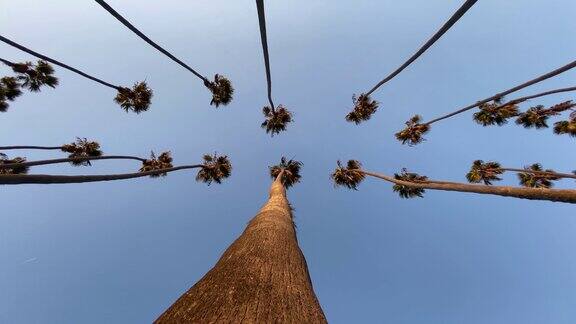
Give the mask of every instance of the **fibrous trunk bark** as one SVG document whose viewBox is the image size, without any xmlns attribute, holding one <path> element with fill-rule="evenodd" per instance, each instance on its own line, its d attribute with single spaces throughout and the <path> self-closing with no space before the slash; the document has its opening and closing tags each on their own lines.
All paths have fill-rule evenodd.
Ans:
<svg viewBox="0 0 576 324">
<path fill-rule="evenodd" d="M 325 317 L 314 292 L 304 256 L 298 245 L 291 209 L 286 196 L 286 191 L 280 180 L 281 175 L 272 183 L 269 199 L 252 220 L 239 238 L 230 245 L 217 263 L 206 275 L 184 294 L 154 322 L 158 324 L 165 323 L 326 323 Z"/>
</svg>

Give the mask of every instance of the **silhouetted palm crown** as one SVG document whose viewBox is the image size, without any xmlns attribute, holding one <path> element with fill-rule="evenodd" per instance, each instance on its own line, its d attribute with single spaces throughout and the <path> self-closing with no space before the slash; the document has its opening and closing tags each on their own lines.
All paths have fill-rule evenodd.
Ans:
<svg viewBox="0 0 576 324">
<path fill-rule="evenodd" d="M 5 168 L 0 168 L 0 175 L 15 174 L 27 174 L 29 170 L 29 168 L 24 166 L 15 166 L 17 167 Z M 26 162 L 26 158 L 22 157 L 16 157 L 12 159 L 9 159 L 5 154 L 1 153 L 0 154 L 0 165 L 5 164 L 22 163 Z"/>
<path fill-rule="evenodd" d="M 347 187 L 349 189 L 357 190 L 357 186 L 364 180 L 365 176 L 361 171 L 361 163 L 356 160 L 349 160 L 344 168 L 340 161 L 337 161 L 337 166 L 335 170 L 331 175 L 331 178 L 335 184 L 334 185 Z"/>
<path fill-rule="evenodd" d="M 50 64 L 40 59 L 35 65 L 31 62 L 17 63 L 12 66 L 13 71 L 18 74 L 17 79 L 21 82 L 21 86 L 30 90 L 31 91 L 36 92 L 40 91 L 41 87 L 45 85 L 54 88 L 58 85 L 58 80 L 54 75 L 54 69 Z"/>
<path fill-rule="evenodd" d="M 394 184 L 393 191 L 398 193 L 401 198 L 406 198 L 423 197 L 425 190 L 422 188 L 417 188 L 409 186 L 398 184 Z M 411 173 L 407 171 L 407 170 L 403 168 L 400 174 L 394 174 L 395 179 L 403 181 L 412 182 L 427 182 L 427 176 L 421 176 L 416 173 Z"/>
<path fill-rule="evenodd" d="M 270 175 L 272 179 L 276 179 L 281 172 L 284 171 L 280 180 L 286 189 L 291 187 L 295 184 L 299 182 L 301 178 L 300 174 L 300 170 L 302 166 L 302 162 L 298 161 L 292 159 L 288 160 L 284 157 L 282 157 L 280 163 L 277 165 L 271 166 L 269 167 Z"/>
<path fill-rule="evenodd" d="M 220 184 L 224 178 L 228 178 L 231 174 L 232 166 L 227 156 L 219 156 L 215 154 L 213 155 L 204 155 L 203 158 L 204 160 L 202 168 L 199 171 L 195 180 L 206 183 L 209 185 L 213 182 Z"/>
<path fill-rule="evenodd" d="M 517 116 L 519 112 L 517 104 L 509 104 L 501 105 L 502 98 L 491 103 L 484 103 L 479 106 L 480 111 L 474 113 L 473 118 L 475 122 L 484 126 L 496 125 L 501 126 L 507 123 L 509 118 Z"/>
<path fill-rule="evenodd" d="M 265 129 L 267 133 L 271 134 L 272 136 L 286 130 L 288 123 L 292 122 L 292 113 L 287 110 L 283 105 L 279 105 L 276 109 L 272 110 L 270 106 L 265 106 L 262 111 L 266 119 L 260 126 Z"/>
<path fill-rule="evenodd" d="M 132 111 L 136 113 L 140 113 L 146 111 L 150 107 L 151 101 L 153 95 L 153 91 L 148 87 L 146 82 L 142 81 L 142 82 L 135 83 L 132 89 L 125 87 L 120 87 L 116 96 L 114 100 L 127 112 Z"/>
<path fill-rule="evenodd" d="M 369 95 L 361 94 L 357 99 L 355 95 L 353 97 L 354 107 L 352 111 L 346 115 L 346 121 L 353 122 L 356 124 L 360 124 L 361 122 L 369 120 L 374 113 L 376 112 L 379 105 L 377 101 L 371 99 Z"/>
<path fill-rule="evenodd" d="M 481 160 L 474 161 L 470 171 L 466 175 L 467 180 L 471 183 L 478 183 L 483 182 L 487 185 L 492 185 L 492 181 L 498 181 L 503 180 L 497 176 L 504 173 L 499 163 L 490 161 L 491 162 L 485 162 Z"/>
<path fill-rule="evenodd" d="M 232 101 L 233 97 L 234 89 L 229 79 L 226 78 L 218 74 L 216 74 L 213 81 L 205 81 L 204 83 L 207 88 L 211 91 L 213 96 L 210 104 L 218 108 L 221 104 L 226 105 Z"/>
<path fill-rule="evenodd" d="M 68 157 L 72 159 L 73 158 L 98 157 L 104 153 L 100 149 L 100 144 L 94 141 L 89 141 L 85 138 L 77 138 L 76 142 L 71 143 L 63 145 L 61 149 L 64 152 L 70 153 Z M 71 164 L 75 166 L 90 166 L 91 164 L 89 160 L 79 160 L 77 161 L 72 161 Z"/>
<path fill-rule="evenodd" d="M 7 112 L 9 105 L 7 101 L 13 101 L 22 94 L 18 80 L 14 77 L 4 77 L 0 79 L 0 112 Z"/>
<path fill-rule="evenodd" d="M 166 169 L 172 168 L 173 166 L 172 164 L 173 160 L 169 151 L 160 154 L 157 158 L 153 151 L 150 157 L 151 158 L 142 162 L 142 166 L 139 171 L 142 172 L 147 172 Z M 164 173 L 151 174 L 150 177 L 156 177 L 165 176 L 168 174 L 164 172 Z"/>
<path fill-rule="evenodd" d="M 430 127 L 428 124 L 420 124 L 422 119 L 420 115 L 416 115 L 406 122 L 406 128 L 395 134 L 396 138 L 404 144 L 408 143 L 409 146 L 415 145 L 421 143 L 424 139 L 422 136 L 429 131 Z"/>
<path fill-rule="evenodd" d="M 562 112 L 573 109 L 576 105 L 571 101 L 566 101 L 561 103 L 560 103 L 546 109 L 541 105 L 529 108 L 526 112 L 520 114 L 516 121 L 516 124 L 521 125 L 526 128 L 534 128 L 538 129 L 543 128 L 547 128 L 548 126 L 547 122 L 550 116 L 560 115 Z"/>
</svg>

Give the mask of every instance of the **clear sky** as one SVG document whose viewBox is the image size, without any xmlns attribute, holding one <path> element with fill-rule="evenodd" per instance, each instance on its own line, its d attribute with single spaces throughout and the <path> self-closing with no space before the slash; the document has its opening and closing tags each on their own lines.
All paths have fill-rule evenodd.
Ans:
<svg viewBox="0 0 576 324">
<path fill-rule="evenodd" d="M 401 200 L 386 182 L 369 179 L 355 192 L 334 188 L 328 177 L 338 159 L 358 158 L 370 170 L 392 174 L 405 167 L 433 178 L 461 181 L 474 159 L 495 160 L 514 168 L 540 161 L 545 167 L 568 172 L 576 168 L 575 138 L 556 136 L 549 130 L 526 130 L 512 124 L 501 128 L 483 128 L 471 122 L 471 112 L 435 125 L 422 146 L 401 146 L 392 136 L 412 114 L 419 113 L 429 120 L 575 60 L 576 2 L 571 0 L 527 1 L 480 0 L 460 22 L 410 68 L 373 95 L 382 107 L 370 121 L 357 127 L 344 121 L 353 94 L 365 91 L 407 58 L 463 3 L 459 0 L 266 1 L 274 100 L 292 109 L 295 121 L 285 133 L 271 138 L 260 128 L 262 106 L 266 104 L 265 76 L 254 1 L 199 0 L 195 1 L 162 1 L 110 0 L 110 4 L 149 36 L 205 75 L 224 74 L 232 80 L 236 89 L 234 103 L 217 110 L 209 106 L 210 95 L 199 80 L 136 37 L 93 1 L 0 0 L 0 34 L 115 84 L 128 85 L 145 78 L 156 93 L 150 111 L 138 115 L 125 113 L 112 101 L 115 91 L 56 67 L 61 86 L 35 94 L 25 93 L 0 118 L 0 145 L 61 145 L 81 136 L 100 141 L 106 153 L 146 156 L 150 151 L 172 150 L 176 164 L 199 163 L 202 154 L 216 151 L 230 156 L 234 168 L 232 177 L 223 184 L 208 187 L 194 181 L 195 172 L 172 173 L 166 178 L 90 184 L 5 186 L 0 189 L 0 323 L 149 323 L 212 267 L 224 250 L 239 234 L 266 199 L 270 181 L 267 167 L 284 155 L 303 161 L 303 181 L 287 193 L 294 207 L 300 245 L 306 257 L 316 292 L 330 323 L 576 323 L 576 215 L 574 205 L 459 193 L 427 192 L 424 199 Z M 33 172 L 63 174 L 130 172 L 140 167 L 131 161 L 99 162 L 89 169 L 65 165 L 36 168 Z M 574 85 L 575 70 L 528 89 L 517 95 Z M 0 56 L 15 61 L 34 59 L 2 43 Z M 530 102 L 547 105 L 575 98 L 571 95 L 560 95 Z M 58 152 L 20 152 L 32 160 L 63 155 Z M 518 184 L 514 175 L 507 175 L 505 184 Z M 574 187 L 574 181 L 562 181 L 558 187 Z M 2 76 L 11 73 L 6 67 L 0 67 Z"/>
</svg>

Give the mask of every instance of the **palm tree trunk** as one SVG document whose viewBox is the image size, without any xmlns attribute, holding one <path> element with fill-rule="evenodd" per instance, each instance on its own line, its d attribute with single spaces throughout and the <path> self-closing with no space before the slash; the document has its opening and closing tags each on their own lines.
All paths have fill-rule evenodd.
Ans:
<svg viewBox="0 0 576 324">
<path fill-rule="evenodd" d="M 304 256 L 298 245 L 290 204 L 287 199 L 285 189 L 281 181 L 282 172 L 271 185 L 269 199 L 252 220 L 239 238 L 229 246 L 215 266 L 199 281 L 185 293 L 155 321 L 156 324 L 167 323 L 326 323 L 326 319 L 314 292 Z"/>
<path fill-rule="evenodd" d="M 122 174 L 98 175 L 76 175 L 72 176 L 60 175 L 40 175 L 36 174 L 28 175 L 22 175 L 18 174 L 14 175 L 0 175 L 0 185 L 32 184 L 61 184 L 80 183 L 95 182 L 119 180 L 137 178 L 171 172 L 180 170 L 200 168 L 204 166 L 201 165 L 189 165 L 185 166 L 182 166 L 145 172 L 130 173 Z"/>
<path fill-rule="evenodd" d="M 56 164 L 62 163 L 77 162 L 99 160 L 134 160 L 142 162 L 146 162 L 146 159 L 138 157 L 132 156 L 98 156 L 96 157 L 84 157 L 66 158 L 58 159 L 42 160 L 25 162 L 15 163 L 0 164 L 0 169 L 4 169 L 18 167 L 27 167 L 43 165 Z"/>
<path fill-rule="evenodd" d="M 268 47 L 266 29 L 264 2 L 263 0 L 256 0 L 257 9 L 259 21 L 261 40 L 263 50 L 263 54 L 265 63 L 265 68 L 267 80 L 267 94 L 271 109 L 274 114 L 275 108 L 272 98 L 271 92 L 272 87 Z"/>
<path fill-rule="evenodd" d="M 481 194 L 487 194 L 519 198 L 533 200 L 545 200 L 557 202 L 576 203 L 576 190 L 535 188 L 523 187 L 495 186 L 470 184 L 438 181 L 414 182 L 402 181 L 386 175 L 360 170 L 364 174 L 385 180 L 397 184 L 415 188 L 449 191 L 466 192 Z"/>
<path fill-rule="evenodd" d="M 62 146 L 1 146 L 0 149 L 0 151 L 5 150 L 28 149 L 47 150 L 58 150 L 62 149 Z"/>
</svg>

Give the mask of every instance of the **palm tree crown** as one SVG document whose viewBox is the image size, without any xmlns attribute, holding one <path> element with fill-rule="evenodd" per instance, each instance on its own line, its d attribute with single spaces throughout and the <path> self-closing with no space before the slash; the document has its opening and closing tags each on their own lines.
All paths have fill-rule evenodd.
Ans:
<svg viewBox="0 0 576 324">
<path fill-rule="evenodd" d="M 269 167 L 271 179 L 276 179 L 281 173 L 282 175 L 280 180 L 286 189 L 290 188 L 295 184 L 300 182 L 301 177 L 300 172 L 302 166 L 302 162 L 298 161 L 292 159 L 288 160 L 284 157 L 282 157 L 280 163 Z"/>
<path fill-rule="evenodd" d="M 423 197 L 425 190 L 422 188 L 413 187 L 400 184 L 394 184 L 393 191 L 398 193 L 401 198 L 406 198 Z M 394 178 L 397 180 L 409 182 L 427 182 L 427 176 L 421 176 L 416 173 L 411 173 L 406 170 L 408 169 L 403 168 L 400 174 L 394 174 Z"/>
<path fill-rule="evenodd" d="M 349 189 L 357 190 L 357 186 L 365 179 L 365 175 L 361 171 L 362 166 L 360 162 L 356 160 L 349 160 L 345 168 L 338 159 L 336 170 L 331 174 L 331 178 L 336 186 L 343 186 Z"/>
<path fill-rule="evenodd" d="M 502 98 L 500 98 L 490 103 L 484 103 L 479 106 L 480 111 L 474 113 L 473 118 L 475 122 L 484 126 L 496 125 L 501 126 L 507 123 L 509 118 L 517 116 L 519 112 L 517 104 L 509 104 L 503 105 L 501 104 Z"/>
<path fill-rule="evenodd" d="M 33 92 L 37 92 L 41 90 L 41 87 L 45 85 L 54 88 L 58 85 L 58 79 L 54 75 L 54 69 L 49 63 L 43 60 L 38 60 L 35 65 L 30 62 L 12 64 L 12 70 L 18 74 L 17 78 L 21 82 L 21 86 Z"/>
<path fill-rule="evenodd" d="M 62 145 L 61 150 L 64 152 L 70 153 L 68 157 L 73 158 L 98 157 L 104 153 L 100 149 L 100 144 L 94 141 L 89 141 L 85 138 L 77 138 L 76 142 L 68 144 Z M 90 166 L 91 164 L 89 160 L 79 160 L 77 161 L 72 161 L 71 164 L 75 166 Z"/>
<path fill-rule="evenodd" d="M 478 183 L 483 182 L 487 185 L 492 185 L 492 181 L 498 181 L 503 180 L 498 176 L 504 173 L 504 170 L 501 169 L 501 164 L 492 161 L 486 162 L 479 160 L 474 161 L 470 171 L 466 175 L 468 182 L 473 183 Z"/>
<path fill-rule="evenodd" d="M 425 140 L 422 136 L 430 130 L 429 124 L 422 124 L 420 123 L 422 119 L 420 115 L 416 115 L 406 122 L 406 128 L 395 134 L 396 138 L 404 144 L 408 143 L 408 145 L 412 146 L 420 143 Z"/>
<path fill-rule="evenodd" d="M 523 172 L 518 174 L 519 179 L 522 186 L 535 188 L 544 188 L 548 189 L 554 186 L 552 182 L 560 179 L 560 177 L 548 173 L 555 173 L 555 171 L 548 169 L 543 171 L 542 164 L 536 163 L 529 166 L 523 168 L 527 170 L 536 171 L 536 173 L 532 172 Z M 537 173 L 542 172 L 544 173 Z"/>
<path fill-rule="evenodd" d="M 228 105 L 232 101 L 233 97 L 234 89 L 232 85 L 230 80 L 218 74 L 216 74 L 213 81 L 205 81 L 204 83 L 207 88 L 211 91 L 213 96 L 210 104 L 215 106 L 217 108 L 221 105 Z"/>
<path fill-rule="evenodd" d="M 118 87 L 118 92 L 114 100 L 127 112 L 132 111 L 138 114 L 142 112 L 147 111 L 151 103 L 151 99 L 153 95 L 153 91 L 148 87 L 146 81 L 135 83 L 132 89 L 125 87 Z"/>
<path fill-rule="evenodd" d="M 159 170 L 173 168 L 171 152 L 167 151 L 162 153 L 157 157 L 152 151 L 150 158 L 142 162 L 142 166 L 139 171 L 142 172 L 146 172 Z M 168 173 L 158 173 L 154 174 L 151 174 L 150 177 L 155 177 L 166 176 Z"/>
<path fill-rule="evenodd" d="M 27 174 L 29 170 L 29 167 L 25 166 L 15 166 L 17 167 L 4 168 L 0 168 L 0 174 Z M 16 157 L 12 159 L 9 159 L 5 154 L 1 153 L 0 154 L 0 165 L 5 164 L 22 163 L 26 162 L 26 158 L 22 157 Z"/>
<path fill-rule="evenodd" d="M 353 122 L 358 125 L 362 122 L 370 119 L 372 115 L 376 112 L 379 105 L 377 101 L 371 99 L 369 95 L 363 94 L 357 97 L 355 94 L 353 97 L 354 107 L 352 111 L 346 115 L 346 121 Z"/>
<path fill-rule="evenodd" d="M 266 130 L 267 134 L 268 132 L 272 136 L 286 130 L 287 124 L 293 121 L 292 113 L 286 109 L 283 105 L 279 105 L 277 109 L 273 109 L 269 106 L 265 106 L 262 111 L 266 119 L 260 126 Z"/>
<path fill-rule="evenodd" d="M 207 183 L 209 185 L 213 182 L 220 184 L 224 178 L 228 178 L 231 174 L 232 166 L 227 156 L 218 156 L 217 154 L 211 155 L 206 154 L 203 157 L 204 160 L 202 168 L 198 172 L 196 177 L 196 181 Z"/>
</svg>

